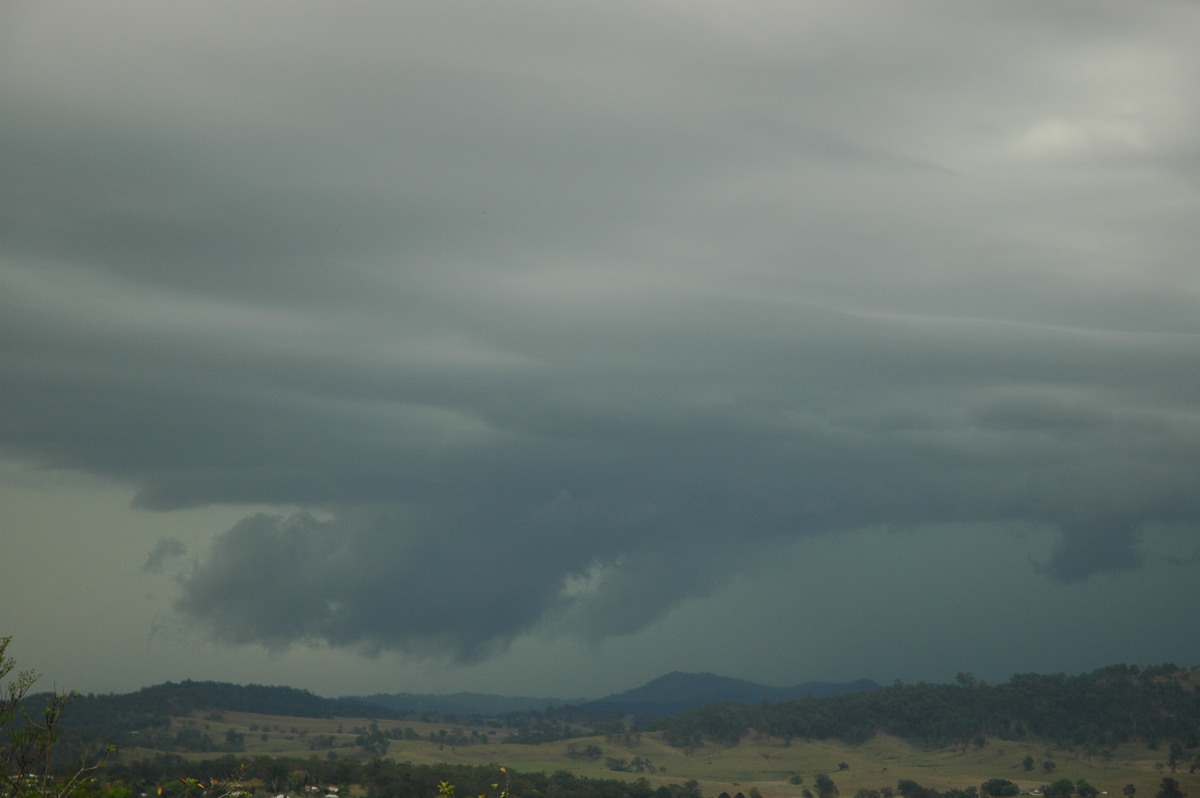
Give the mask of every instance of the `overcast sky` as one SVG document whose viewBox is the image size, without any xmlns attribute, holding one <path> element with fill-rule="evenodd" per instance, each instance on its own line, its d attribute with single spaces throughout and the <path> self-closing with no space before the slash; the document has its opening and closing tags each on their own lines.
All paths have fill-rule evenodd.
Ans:
<svg viewBox="0 0 1200 798">
<path fill-rule="evenodd" d="M 1193 2 L 445 2 L 16 2 L 0 6 L 0 248 L 2 362 L 0 634 L 15 635 L 11 653 L 57 687 L 107 693 L 183 678 L 293 685 L 328 695 L 398 691 L 594 697 L 636 686 L 671 670 L 708 671 L 782 686 L 810 680 L 946 681 L 962 670 L 996 682 L 1018 672 L 1083 672 L 1116 662 L 1200 664 L 1200 6 Z"/>
</svg>

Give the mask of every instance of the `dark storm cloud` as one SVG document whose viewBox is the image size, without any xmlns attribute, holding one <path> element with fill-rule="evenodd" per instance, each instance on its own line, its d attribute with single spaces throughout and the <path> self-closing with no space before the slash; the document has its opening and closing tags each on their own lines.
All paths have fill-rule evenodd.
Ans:
<svg viewBox="0 0 1200 798">
<path fill-rule="evenodd" d="M 304 512 L 251 516 L 220 535 L 183 581 L 179 609 L 225 641 L 450 651 L 475 659 L 542 623 L 598 637 L 636 630 L 685 597 L 706 593 L 768 541 L 885 525 L 1036 520 L 1057 526 L 1063 542 L 1043 571 L 1064 583 L 1137 567 L 1146 524 L 1200 522 L 1200 353 L 1190 195 L 1171 166 L 1189 151 L 1188 79 L 1155 59 L 1195 62 L 1175 40 L 1178 8 L 1132 22 L 1121 4 L 1078 7 L 1084 23 L 987 5 L 982 29 L 958 11 L 920 25 L 878 5 L 876 20 L 831 5 L 715 19 L 663 5 L 599 12 L 540 9 L 534 27 L 479 6 L 477 17 L 437 6 L 400 13 L 368 4 L 267 19 L 247 11 L 232 39 L 202 11 L 183 29 L 140 7 L 168 41 L 119 32 L 159 68 L 146 70 L 86 47 L 66 66 L 11 53 L 45 69 L 6 79 L 4 223 L 6 304 L 3 320 L 7 451 L 39 463 L 116 477 L 136 487 L 139 506 L 160 510 L 235 503 L 301 506 Z M 1110 98 L 1087 70 L 1112 53 L 1125 54 L 1129 95 Z M 1140 95 L 1145 80 L 1165 93 L 1161 114 L 1112 112 Z M 151 571 L 182 552 L 165 540 L 146 560 Z M 1146 201 L 1163 209 L 1151 223 L 1141 219 Z"/>
<path fill-rule="evenodd" d="M 186 546 L 183 542 L 173 538 L 162 537 L 148 555 L 146 561 L 143 566 L 143 570 L 150 573 L 162 573 L 168 560 L 186 554 L 187 550 Z"/>
</svg>

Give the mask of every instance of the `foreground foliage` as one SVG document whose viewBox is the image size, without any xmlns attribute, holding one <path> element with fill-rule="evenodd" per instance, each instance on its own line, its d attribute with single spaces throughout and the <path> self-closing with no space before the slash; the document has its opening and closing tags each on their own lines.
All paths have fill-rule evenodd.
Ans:
<svg viewBox="0 0 1200 798">
<path fill-rule="evenodd" d="M 111 782 L 125 785 L 132 793 L 154 795 L 160 785 L 167 785 L 162 794 L 167 798 L 190 798 L 178 785 L 186 783 L 194 774 L 240 772 L 247 785 L 259 785 L 266 794 L 303 794 L 312 786 L 351 788 L 369 798 L 444 798 L 473 796 L 502 798 L 703 798 L 695 781 L 655 788 L 646 780 L 587 779 L 564 771 L 552 773 L 520 773 L 495 765 L 481 766 L 399 763 L 389 759 L 356 760 L 262 756 L 239 760 L 232 756 L 194 762 L 175 755 L 161 755 L 152 759 L 128 763 L 111 763 L 105 771 Z"/>
<path fill-rule="evenodd" d="M 66 798 L 90 786 L 89 776 L 103 766 L 108 749 L 89 759 L 85 758 L 75 767 L 65 772 L 54 772 L 51 767 L 55 745 L 58 741 L 63 713 L 73 700 L 72 694 L 58 693 L 45 694 L 42 709 L 31 713 L 25 699 L 39 677 L 31 670 L 18 671 L 10 681 L 4 681 L 15 670 L 15 661 L 6 653 L 12 637 L 0 637 L 0 681 L 3 685 L 0 701 L 0 798 L 24 798 L 29 795 L 45 798 Z"/>
</svg>

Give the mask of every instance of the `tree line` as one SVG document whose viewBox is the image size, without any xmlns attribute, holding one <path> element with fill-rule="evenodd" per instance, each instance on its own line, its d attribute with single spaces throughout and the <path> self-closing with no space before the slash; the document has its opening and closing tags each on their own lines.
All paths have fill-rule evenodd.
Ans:
<svg viewBox="0 0 1200 798">
<path fill-rule="evenodd" d="M 804 699 L 756 705 L 730 703 L 714 704 L 646 724 L 645 728 L 663 731 L 669 743 L 682 747 L 699 745 L 706 741 L 732 745 L 752 730 L 785 739 L 837 739 L 857 745 L 882 732 L 933 747 L 982 741 L 984 735 L 1009 740 L 1040 739 L 1061 747 L 1092 746 L 1098 750 L 1137 739 L 1154 748 L 1172 743 L 1190 751 L 1200 746 L 1200 668 L 1187 671 L 1170 664 L 1141 669 L 1130 665 L 1116 665 L 1078 676 L 1019 674 L 1004 683 L 990 685 L 963 673 L 952 684 L 895 684 L 888 688 L 815 699 Z"/>
<path fill-rule="evenodd" d="M 705 743 L 733 744 L 752 731 L 785 739 L 838 739 L 857 745 L 882 732 L 932 747 L 968 743 L 990 737 L 1012 740 L 1039 739 L 1060 747 L 1082 746 L 1097 753 L 1130 740 L 1144 741 L 1150 748 L 1170 747 L 1173 766 L 1191 761 L 1200 742 L 1200 668 L 1187 671 L 1170 664 L 1148 667 L 1113 665 L 1085 675 L 1020 674 L 993 686 L 962 673 L 952 684 L 897 684 L 874 690 L 753 705 L 730 702 L 712 704 L 664 718 L 587 721 L 560 708 L 504 715 L 505 742 L 536 744 L 594 734 L 624 736 L 643 731 L 662 731 L 670 744 L 687 748 Z M 399 713 L 357 700 L 320 698 L 306 691 L 283 687 L 243 686 L 211 682 L 167 683 L 126 695 L 78 696 L 64 720 L 60 753 L 72 758 L 106 744 L 134 744 L 170 751 L 240 750 L 224 741 L 184 738 L 169 729 L 171 718 L 204 709 L 311 717 L 351 716 L 400 717 Z M 478 741 L 464 738 L 451 744 L 471 744 Z"/>
<path fill-rule="evenodd" d="M 133 762 L 109 762 L 105 768 L 104 779 L 117 792 L 104 798 L 143 794 L 177 798 L 200 798 L 190 792 L 194 782 L 228 780 L 233 773 L 247 783 L 261 784 L 261 790 L 271 794 L 303 795 L 313 793 L 322 795 L 330 788 L 340 788 L 339 793 L 355 786 L 355 795 L 364 794 L 368 798 L 432 798 L 439 795 L 441 783 L 453 783 L 459 795 L 480 796 L 495 794 L 498 781 L 502 778 L 508 794 L 522 798 L 704 798 L 697 782 L 693 780 L 680 784 L 654 787 L 644 778 L 630 781 L 581 777 L 562 770 L 554 773 L 523 773 L 501 769 L 498 765 L 478 766 L 446 764 L 416 764 L 376 758 L 368 760 L 279 757 L 238 758 L 232 755 L 201 761 L 189 760 L 175 754 L 164 754 Z"/>
</svg>

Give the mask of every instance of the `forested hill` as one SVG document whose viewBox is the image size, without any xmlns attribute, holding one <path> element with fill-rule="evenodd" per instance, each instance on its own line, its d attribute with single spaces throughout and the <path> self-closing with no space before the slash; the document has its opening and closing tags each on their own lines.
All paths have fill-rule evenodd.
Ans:
<svg viewBox="0 0 1200 798">
<path fill-rule="evenodd" d="M 1200 746 L 1200 668 L 1186 670 L 1170 664 L 1150 667 L 1115 665 L 1082 676 L 1018 674 L 1005 683 L 987 684 L 962 673 L 953 684 L 904 684 L 819 697 L 750 703 L 726 700 L 657 719 L 642 714 L 642 722 L 626 730 L 662 731 L 669 744 L 688 747 L 707 741 L 731 745 L 752 731 L 784 739 L 837 739 L 856 745 L 881 732 L 929 746 L 981 743 L 984 736 L 1015 740 L 1035 740 L 1060 747 L 1084 746 L 1099 752 L 1130 740 L 1169 749 L 1194 750 Z M 402 718 L 402 712 L 361 699 L 328 699 L 296 688 L 186 681 L 159 685 L 128 694 L 79 696 L 64 716 L 64 731 L 79 745 L 109 743 L 135 733 L 144 744 L 167 733 L 170 717 L 212 712 L 245 712 L 276 716 Z M 584 710 L 586 705 L 532 712 L 515 727 L 534 727 L 529 718 L 537 720 L 538 732 L 518 741 L 538 743 L 591 732 L 562 714 Z M 595 718 L 583 726 L 629 723 L 629 713 L 615 719 Z M 662 704 L 674 694 L 660 690 L 654 694 Z M 172 741 L 176 749 L 187 742 Z"/>
<path fill-rule="evenodd" d="M 1062 745 L 1088 745 L 1099 749 L 1135 739 L 1154 745 L 1177 743 L 1190 750 L 1200 744 L 1200 668 L 1185 670 L 1171 664 L 1140 669 L 1136 666 L 1117 665 L 1079 676 L 1019 674 L 1004 683 L 989 685 L 962 673 L 954 684 L 898 684 L 878 690 L 758 705 L 727 703 L 705 706 L 655 722 L 650 728 L 663 729 L 669 742 L 680 746 L 695 745 L 704 740 L 732 744 L 752 730 L 787 739 L 838 739 L 856 745 L 881 732 L 929 745 L 968 743 L 983 735 L 1013 740 L 1042 739 Z"/>
<path fill-rule="evenodd" d="M 168 682 L 126 694 L 90 695 L 80 696 L 72 702 L 69 712 L 64 715 L 64 723 L 69 727 L 99 726 L 129 730 L 162 724 L 162 719 L 171 716 L 185 716 L 199 710 L 234 711 L 297 717 L 365 716 L 383 718 L 397 716 L 392 710 L 363 700 L 323 698 L 305 690 L 281 686 L 243 685 L 206 681 L 185 681 L 178 683 Z M 42 699 L 39 695 L 26 699 L 32 703 Z"/>
<path fill-rule="evenodd" d="M 388 708 L 402 715 L 467 716 L 479 715 L 496 716 L 515 713 L 538 712 L 553 706 L 579 703 L 583 700 L 567 701 L 555 698 L 515 697 L 467 692 L 461 692 L 447 695 L 433 694 L 401 693 L 386 694 L 380 693 L 353 699 Z"/>
<path fill-rule="evenodd" d="M 409 714 L 502 715 L 531 714 L 588 725 L 633 715 L 644 718 L 667 716 L 723 700 L 750 703 L 832 695 L 858 690 L 880 689 L 878 683 L 865 679 L 847 683 L 810 682 L 788 687 L 773 687 L 709 673 L 688 673 L 676 671 L 657 678 L 642 686 L 596 700 L 517 697 L 505 697 L 464 692 L 451 695 L 424 695 L 407 693 L 370 695 L 360 699 Z"/>
<path fill-rule="evenodd" d="M 755 704 L 765 701 L 774 702 L 802 698 L 816 698 L 852 692 L 880 689 L 880 684 L 866 679 L 844 683 L 810 682 L 787 687 L 771 687 L 743 680 L 706 673 L 671 672 L 640 687 L 580 705 L 575 710 L 603 714 L 604 710 L 614 710 L 610 714 L 626 714 L 648 717 L 672 715 L 709 704 L 728 701 Z"/>
</svg>

